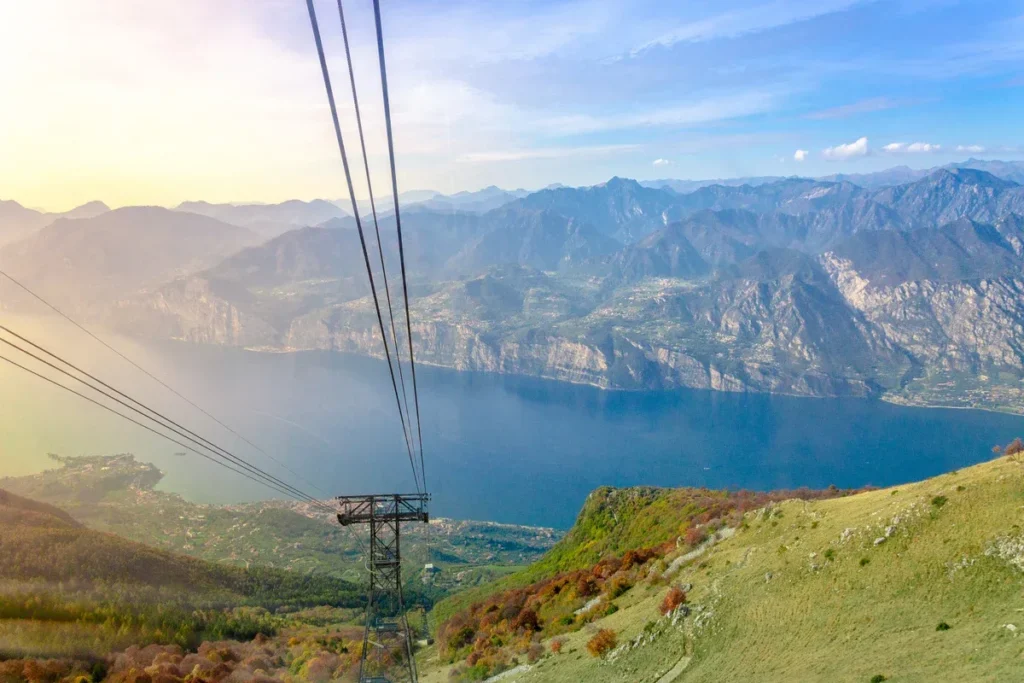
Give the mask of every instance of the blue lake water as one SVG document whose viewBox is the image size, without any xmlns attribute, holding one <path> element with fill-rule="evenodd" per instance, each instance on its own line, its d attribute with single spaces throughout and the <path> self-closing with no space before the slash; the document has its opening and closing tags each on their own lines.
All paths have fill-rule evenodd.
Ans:
<svg viewBox="0 0 1024 683">
<path fill-rule="evenodd" d="M 428 489 L 434 494 L 433 513 L 449 517 L 569 527 L 589 491 L 601 485 L 703 486 L 759 489 L 838 486 L 889 485 L 922 478 L 990 458 L 992 445 L 1024 434 L 1024 418 L 979 411 L 908 408 L 860 399 L 814 399 L 687 390 L 655 393 L 606 392 L 593 388 L 525 378 L 467 373 L 424 367 L 419 369 Z M 328 353 L 264 354 L 169 343 L 146 351 L 146 363 L 200 403 L 287 463 L 304 479 L 300 481 L 155 387 L 146 396 L 222 445 L 306 489 L 335 494 L 413 490 L 413 484 L 385 364 L 376 360 Z M 21 388 L 70 414 L 59 429 L 33 436 L 30 447 L 69 454 L 130 451 L 168 472 L 162 487 L 201 501 L 227 502 L 274 495 L 192 456 L 174 456 L 174 448 L 75 401 L 26 383 Z M 132 388 L 146 383 L 133 370 L 110 365 L 119 382 Z M 11 415 L 11 430 L 26 421 Z"/>
</svg>

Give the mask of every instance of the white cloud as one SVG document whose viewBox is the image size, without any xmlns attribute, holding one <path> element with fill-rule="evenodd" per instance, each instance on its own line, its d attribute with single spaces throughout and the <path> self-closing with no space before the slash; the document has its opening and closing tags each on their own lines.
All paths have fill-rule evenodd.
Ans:
<svg viewBox="0 0 1024 683">
<path fill-rule="evenodd" d="M 959 145 L 955 148 L 957 152 L 966 153 L 970 153 L 974 154 L 986 152 L 986 147 L 979 145 Z"/>
<path fill-rule="evenodd" d="M 658 158 L 653 161 L 653 166 L 658 167 L 662 167 L 671 165 L 672 161 L 662 158 Z"/>
<path fill-rule="evenodd" d="M 862 137 L 851 143 L 838 145 L 824 149 L 822 154 L 825 159 L 839 161 L 869 155 L 868 138 Z"/>
<path fill-rule="evenodd" d="M 908 143 L 902 142 L 893 142 L 882 147 L 883 151 L 890 153 L 932 153 L 940 151 L 942 149 L 941 145 L 937 144 L 921 142 Z"/>
<path fill-rule="evenodd" d="M 796 161 L 801 162 L 805 161 L 809 154 L 808 150 L 798 149 L 793 153 L 793 159 Z"/>
</svg>

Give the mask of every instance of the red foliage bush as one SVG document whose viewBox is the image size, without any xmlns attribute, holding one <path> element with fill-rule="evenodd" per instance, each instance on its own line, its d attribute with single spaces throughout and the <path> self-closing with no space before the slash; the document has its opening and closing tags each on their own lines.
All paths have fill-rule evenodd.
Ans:
<svg viewBox="0 0 1024 683">
<path fill-rule="evenodd" d="M 645 548 L 644 549 L 632 550 L 628 551 L 623 557 L 621 568 L 623 571 L 631 569 L 634 567 L 641 566 L 653 559 L 657 557 L 661 554 L 657 548 Z"/>
<path fill-rule="evenodd" d="M 552 653 L 556 654 L 560 654 L 564 645 L 564 640 L 560 638 L 557 638 L 551 641 L 550 646 Z"/>
<path fill-rule="evenodd" d="M 667 615 L 671 613 L 687 601 L 687 595 L 680 587 L 674 586 L 668 591 L 663 600 L 660 607 L 660 611 L 662 615 Z"/>
<path fill-rule="evenodd" d="M 607 629 L 602 629 L 590 639 L 587 644 L 587 649 L 593 657 L 600 657 L 615 647 L 617 643 L 617 637 L 614 631 Z"/>
<path fill-rule="evenodd" d="M 576 584 L 576 594 L 578 597 L 585 598 L 591 597 L 598 593 L 598 586 L 593 577 L 583 576 L 579 578 Z"/>
<path fill-rule="evenodd" d="M 517 631 L 524 630 L 534 632 L 541 630 L 539 618 L 536 611 L 532 609 L 524 609 L 516 618 L 512 624 L 512 628 Z"/>
<path fill-rule="evenodd" d="M 691 526 L 686 531 L 684 535 L 684 542 L 690 546 L 698 546 L 706 540 L 707 536 L 706 530 L 701 527 Z"/>
</svg>

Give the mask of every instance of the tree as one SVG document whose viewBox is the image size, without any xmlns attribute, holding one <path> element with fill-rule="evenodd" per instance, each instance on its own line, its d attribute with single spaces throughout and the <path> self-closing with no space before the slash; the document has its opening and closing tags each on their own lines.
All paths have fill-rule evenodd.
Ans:
<svg viewBox="0 0 1024 683">
<path fill-rule="evenodd" d="M 687 602 L 687 593 L 677 586 L 673 586 L 666 594 L 660 606 L 660 611 L 662 615 L 667 615 L 675 611 L 680 606 Z"/>
<path fill-rule="evenodd" d="M 699 545 L 706 540 L 707 536 L 705 529 L 701 527 L 691 526 L 685 531 L 684 540 L 687 545 L 694 547 Z"/>
<path fill-rule="evenodd" d="M 600 629 L 588 642 L 586 647 L 592 656 L 596 657 L 600 657 L 615 647 L 617 643 L 617 637 L 615 632 L 609 629 Z"/>
<path fill-rule="evenodd" d="M 1017 437 L 1003 449 L 1004 454 L 1018 462 L 1024 459 L 1024 441 L 1019 437 Z"/>
<path fill-rule="evenodd" d="M 541 630 L 539 619 L 536 610 L 526 608 L 517 616 L 512 625 L 513 630 L 523 630 L 533 632 Z"/>
</svg>

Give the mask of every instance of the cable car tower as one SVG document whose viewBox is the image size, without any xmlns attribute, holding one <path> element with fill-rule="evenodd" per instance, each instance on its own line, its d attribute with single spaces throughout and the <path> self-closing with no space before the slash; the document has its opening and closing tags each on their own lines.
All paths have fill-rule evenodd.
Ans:
<svg viewBox="0 0 1024 683">
<path fill-rule="evenodd" d="M 415 683 L 417 679 L 412 636 L 405 610 L 402 590 L 400 529 L 403 522 L 429 522 L 427 507 L 429 493 L 339 496 L 337 499 L 340 509 L 337 515 L 338 522 L 345 527 L 357 524 L 367 524 L 370 532 L 369 563 L 369 587 L 363 643 L 358 681 L 362 683 Z M 403 657 L 407 663 L 403 668 L 397 664 Z"/>
</svg>

